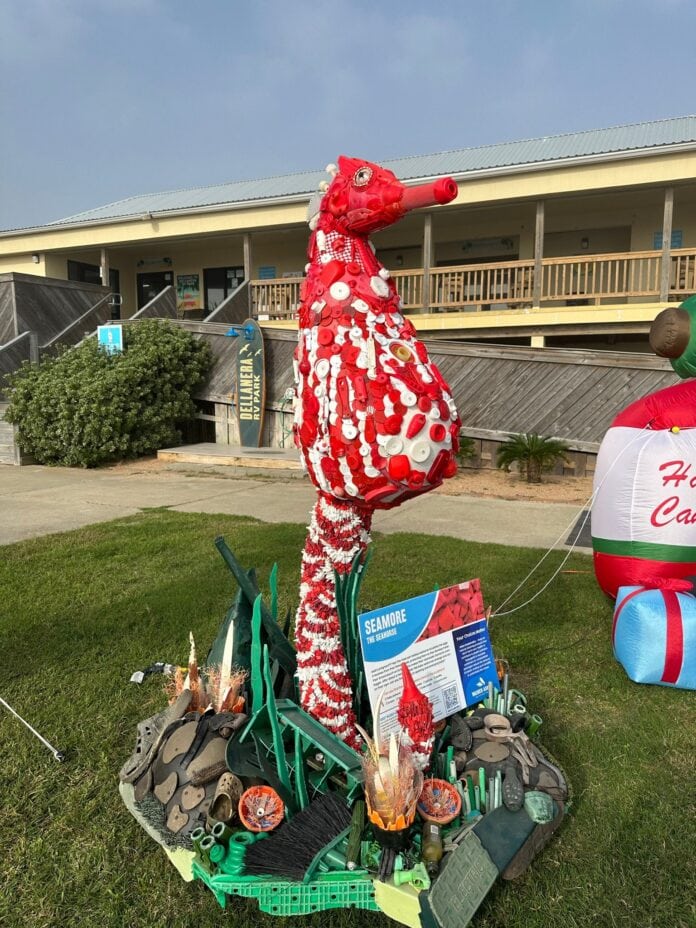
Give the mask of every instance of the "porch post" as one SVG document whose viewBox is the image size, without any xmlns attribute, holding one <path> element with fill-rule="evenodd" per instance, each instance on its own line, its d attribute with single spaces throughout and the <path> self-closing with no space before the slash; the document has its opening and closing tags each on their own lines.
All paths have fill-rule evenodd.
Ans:
<svg viewBox="0 0 696 928">
<path fill-rule="evenodd" d="M 426 213 L 424 217 L 423 244 L 423 296 L 422 294 L 423 313 L 428 313 L 430 310 L 430 273 L 432 261 L 432 213 Z"/>
<path fill-rule="evenodd" d="M 102 286 L 109 287 L 109 265 L 108 254 L 106 248 L 101 248 L 100 267 L 100 274 Z"/>
<path fill-rule="evenodd" d="M 542 290 L 543 266 L 542 267 L 543 253 L 545 210 L 545 202 L 542 200 L 536 202 L 535 239 L 534 250 L 534 273 L 532 303 L 534 307 L 539 307 L 541 302 Z"/>
<path fill-rule="evenodd" d="M 244 278 L 248 285 L 248 309 L 249 317 L 253 316 L 252 294 L 250 282 L 252 277 L 252 252 L 251 233 L 245 232 L 243 238 L 243 252 Z"/>
<path fill-rule="evenodd" d="M 672 187 L 666 187 L 664 194 L 663 229 L 662 234 L 661 278 L 660 281 L 660 302 L 667 302 L 669 295 L 671 272 L 671 247 L 673 212 L 673 197 L 674 191 Z"/>
</svg>

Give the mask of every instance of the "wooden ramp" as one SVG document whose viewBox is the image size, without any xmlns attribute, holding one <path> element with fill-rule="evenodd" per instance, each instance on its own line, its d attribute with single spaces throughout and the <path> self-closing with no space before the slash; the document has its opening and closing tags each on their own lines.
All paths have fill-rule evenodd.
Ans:
<svg viewBox="0 0 696 928">
<path fill-rule="evenodd" d="M 299 455 L 296 449 L 266 448 L 245 448 L 213 443 L 200 443 L 172 448 L 158 450 L 157 458 L 166 462 L 216 466 L 231 466 L 248 468 L 258 470 L 280 470 L 301 472 Z"/>
<path fill-rule="evenodd" d="M 533 431 L 565 440 L 578 450 L 596 452 L 603 436 L 616 414 L 633 400 L 679 381 L 669 363 L 650 354 L 598 350 L 540 349 L 471 343 L 425 338 L 429 353 L 451 386 L 461 417 L 465 434 L 481 438 L 505 438 L 507 433 Z M 233 404 L 236 388 L 234 381 L 235 339 L 224 335 L 228 327 L 193 323 L 185 326 L 209 342 L 216 361 L 208 381 L 199 394 L 200 399 Z M 280 411 L 286 391 L 293 387 L 292 358 L 298 335 L 294 331 L 264 328 L 267 379 L 266 404 L 268 411 Z"/>
</svg>

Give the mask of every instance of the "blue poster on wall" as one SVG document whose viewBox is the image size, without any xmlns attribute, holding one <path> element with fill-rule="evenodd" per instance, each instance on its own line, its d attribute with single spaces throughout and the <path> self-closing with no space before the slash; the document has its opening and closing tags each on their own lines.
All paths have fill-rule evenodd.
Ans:
<svg viewBox="0 0 696 928">
<path fill-rule="evenodd" d="M 98 343 L 100 347 L 110 354 L 123 353 L 123 329 L 122 325 L 104 325 L 98 326 L 97 333 Z"/>
</svg>

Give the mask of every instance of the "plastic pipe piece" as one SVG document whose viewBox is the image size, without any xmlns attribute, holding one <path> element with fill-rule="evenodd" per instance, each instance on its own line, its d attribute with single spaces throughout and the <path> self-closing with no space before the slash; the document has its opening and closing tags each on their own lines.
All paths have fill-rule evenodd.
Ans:
<svg viewBox="0 0 696 928">
<path fill-rule="evenodd" d="M 473 778 L 471 776 L 467 776 L 466 779 L 468 796 L 469 798 L 469 812 L 472 812 L 473 810 L 478 808 L 476 793 L 476 789 L 473 782 Z"/>
<path fill-rule="evenodd" d="M 496 808 L 500 806 L 502 802 L 502 771 L 499 769 L 496 773 L 495 786 L 496 804 Z"/>
<path fill-rule="evenodd" d="M 488 811 L 492 811 L 496 808 L 495 793 L 495 777 L 490 777 L 487 782 L 487 786 L 488 792 L 487 791 L 488 801 Z"/>
<path fill-rule="evenodd" d="M 445 778 L 451 783 L 456 782 L 456 768 L 454 764 L 454 746 L 448 745 L 446 753 L 446 761 Z M 455 768 L 453 772 L 453 767 Z"/>
<path fill-rule="evenodd" d="M 524 694 L 517 690 L 512 687 L 509 691 L 511 700 L 515 700 L 522 703 L 526 708 L 527 700 Z"/>
<path fill-rule="evenodd" d="M 509 674 L 505 672 L 503 680 L 503 706 L 504 704 L 503 714 L 507 714 L 509 707 Z"/>
<path fill-rule="evenodd" d="M 543 723 L 543 719 L 538 715 L 535 714 L 530 716 L 530 718 L 526 733 L 530 737 L 534 736 L 539 730 Z"/>
<path fill-rule="evenodd" d="M 492 709 L 494 708 L 493 697 L 494 699 L 494 691 L 493 684 L 489 681 L 488 687 L 487 708 Z"/>
<path fill-rule="evenodd" d="M 218 843 L 226 847 L 232 834 L 232 830 L 223 822 L 217 822 L 212 829 L 212 835 Z"/>
<path fill-rule="evenodd" d="M 365 826 L 365 804 L 364 800 L 360 799 L 355 802 L 352 812 L 351 823 L 346 854 L 346 865 L 348 870 L 354 870 L 359 867 L 360 859 L 361 839 Z"/>
<path fill-rule="evenodd" d="M 211 862 L 217 864 L 221 862 L 226 856 L 226 849 L 222 844 L 216 843 L 210 848 L 209 854 Z"/>
<path fill-rule="evenodd" d="M 486 777 L 484 767 L 479 768 L 478 784 L 480 801 L 480 805 L 479 807 L 482 812 L 488 811 L 488 798 L 486 795 Z"/>
</svg>

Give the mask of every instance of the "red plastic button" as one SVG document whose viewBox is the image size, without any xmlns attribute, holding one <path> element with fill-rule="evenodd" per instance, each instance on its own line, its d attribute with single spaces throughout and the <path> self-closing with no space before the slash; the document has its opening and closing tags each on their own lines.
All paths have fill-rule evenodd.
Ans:
<svg viewBox="0 0 696 928">
<path fill-rule="evenodd" d="M 390 477 L 394 480 L 402 481 L 408 478 L 410 471 L 410 465 L 409 458 L 405 455 L 397 455 L 389 459 L 387 469 Z"/>
</svg>

